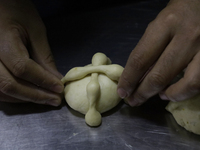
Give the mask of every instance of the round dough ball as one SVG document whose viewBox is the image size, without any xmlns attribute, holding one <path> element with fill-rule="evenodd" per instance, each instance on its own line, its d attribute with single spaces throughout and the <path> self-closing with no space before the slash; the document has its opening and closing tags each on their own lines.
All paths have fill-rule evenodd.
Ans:
<svg viewBox="0 0 200 150">
<path fill-rule="evenodd" d="M 89 108 L 89 101 L 88 101 L 86 88 L 91 79 L 91 77 L 90 75 L 83 78 L 82 79 L 67 83 L 64 90 L 65 98 L 69 106 L 75 110 L 81 112 L 79 113 L 85 114 L 88 112 Z M 101 113 L 105 112 L 111 109 L 117 105 L 120 101 L 122 99 L 118 96 L 117 91 L 117 82 L 113 81 L 103 74 L 99 74 L 98 79 L 100 86 L 100 95 L 98 101 L 97 99 L 96 109 Z"/>
<path fill-rule="evenodd" d="M 101 123 L 101 114 L 97 111 L 93 109 L 89 109 L 89 110 L 85 116 L 85 120 L 88 125 L 91 126 L 99 126 Z"/>
<path fill-rule="evenodd" d="M 170 112 L 171 112 L 175 119 L 178 124 L 183 127 L 187 130 L 196 134 L 199 134 L 200 136 L 200 95 L 198 95 L 193 98 L 184 101 L 176 102 L 170 102 L 166 107 L 166 109 Z"/>
</svg>

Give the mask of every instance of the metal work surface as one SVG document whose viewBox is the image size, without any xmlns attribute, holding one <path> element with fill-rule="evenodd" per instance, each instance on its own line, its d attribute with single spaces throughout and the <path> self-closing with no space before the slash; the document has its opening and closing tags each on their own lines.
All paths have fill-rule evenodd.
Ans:
<svg viewBox="0 0 200 150">
<path fill-rule="evenodd" d="M 157 95 L 141 106 L 132 108 L 122 102 L 117 107 L 110 111 L 103 114 L 102 121 L 102 125 L 96 128 L 92 128 L 86 125 L 84 120 L 84 116 L 68 107 L 64 100 L 60 107 L 53 107 L 28 103 L 22 104 L 0 103 L 0 150 L 94 150 L 179 150 L 193 150 L 200 149 L 200 137 L 187 131 L 181 127 L 177 125 L 171 114 L 165 111 L 166 101 L 161 101 Z M 88 65 L 91 61 L 91 57 L 97 52 L 103 52 L 115 63 L 124 66 L 130 53 L 137 43 L 145 30 L 149 22 L 153 20 L 156 16 L 167 4 L 168 0 L 147 0 L 145 1 L 138 1 L 128 2 L 124 4 L 110 5 L 106 7 L 100 7 L 96 9 L 83 10 L 76 12 L 71 11 L 54 16 L 44 18 L 47 29 L 49 40 L 59 70 L 63 75 L 72 67 Z"/>
</svg>

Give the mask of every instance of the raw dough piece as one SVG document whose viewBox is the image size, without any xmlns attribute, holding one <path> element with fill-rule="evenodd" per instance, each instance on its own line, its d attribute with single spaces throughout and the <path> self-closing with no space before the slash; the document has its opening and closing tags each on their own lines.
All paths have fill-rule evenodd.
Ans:
<svg viewBox="0 0 200 150">
<path fill-rule="evenodd" d="M 123 66 L 112 64 L 110 60 L 105 54 L 101 53 L 96 53 L 92 59 L 92 64 L 84 67 L 76 67 L 71 69 L 65 76 L 61 81 L 65 83 L 65 87 L 64 92 L 66 101 L 70 107 L 77 111 L 85 115 L 85 120 L 88 125 L 93 126 L 97 126 L 101 124 L 101 113 L 105 112 L 111 109 L 117 105 L 121 100 L 117 93 L 117 83 L 121 74 L 123 70 Z"/>
<path fill-rule="evenodd" d="M 178 124 L 183 127 L 187 130 L 196 134 L 199 134 L 200 136 L 200 95 L 198 95 L 193 98 L 184 101 L 176 102 L 169 102 L 169 103 L 166 107 L 166 109 L 170 112 L 171 112 L 175 119 Z"/>
</svg>

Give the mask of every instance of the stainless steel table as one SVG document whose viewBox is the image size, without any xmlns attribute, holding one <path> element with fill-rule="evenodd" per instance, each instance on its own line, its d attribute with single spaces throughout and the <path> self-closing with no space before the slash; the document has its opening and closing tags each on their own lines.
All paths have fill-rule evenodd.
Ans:
<svg viewBox="0 0 200 150">
<path fill-rule="evenodd" d="M 88 127 L 85 123 L 84 116 L 76 112 L 67 106 L 64 100 L 61 106 L 57 108 L 53 107 L 28 103 L 29 104 L 20 104 L 0 103 L 0 150 L 93 150 L 179 150 L 177 149 L 186 150 L 188 149 L 193 150 L 200 149 L 200 136 L 188 132 L 181 127 L 177 125 L 171 114 L 165 111 L 166 101 L 161 101 L 157 95 L 141 106 L 132 108 L 121 102 L 117 107 L 110 111 L 103 114 L 102 123 L 100 127 L 94 128 Z M 142 35 L 148 23 L 154 19 L 161 9 L 165 7 L 167 0 L 148 0 L 144 1 L 135 1 L 93 9 L 65 12 L 43 19 L 47 27 L 49 41 L 59 70 L 63 75 L 71 68 L 77 66 L 82 66 L 90 63 L 92 55 L 97 52 L 103 52 L 115 63 L 120 64 L 124 66 L 130 53 Z"/>
</svg>

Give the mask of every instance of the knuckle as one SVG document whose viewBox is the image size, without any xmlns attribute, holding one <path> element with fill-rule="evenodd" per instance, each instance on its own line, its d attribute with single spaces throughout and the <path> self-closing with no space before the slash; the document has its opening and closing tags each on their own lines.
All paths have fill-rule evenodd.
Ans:
<svg viewBox="0 0 200 150">
<path fill-rule="evenodd" d="M 167 80 L 165 79 L 167 78 L 163 77 L 165 76 L 159 73 L 152 73 L 151 75 L 150 73 L 148 84 L 149 82 L 149 84 L 152 88 L 161 89 L 165 86 Z"/>
<path fill-rule="evenodd" d="M 187 39 L 184 40 L 188 41 L 193 42 L 193 43 L 197 41 L 199 42 L 200 38 L 200 27 L 198 26 L 190 25 L 192 26 L 187 27 L 186 31 L 185 29 L 186 32 L 184 33 L 188 36 L 183 36 Z"/>
<path fill-rule="evenodd" d="M 26 68 L 26 64 L 23 62 L 25 61 L 19 60 L 18 61 L 17 60 L 13 66 L 12 71 L 12 72 L 15 76 L 20 77 L 21 77 L 25 74 Z"/>
<path fill-rule="evenodd" d="M 142 60 L 142 56 L 137 54 L 132 55 L 129 59 L 130 59 L 129 62 L 130 63 L 129 66 L 132 70 L 140 71 L 144 70 L 145 66 L 146 67 L 144 62 Z"/>
<path fill-rule="evenodd" d="M 178 52 L 174 50 L 170 50 L 172 51 L 168 51 L 166 55 L 163 55 L 163 57 L 161 61 L 162 65 L 163 68 L 170 69 L 171 67 L 170 63 L 171 64 L 172 64 L 176 58 L 176 57 L 178 54 Z M 164 77 L 163 74 L 162 76 Z"/>
<path fill-rule="evenodd" d="M 144 102 L 148 99 L 145 95 L 139 92 L 136 92 L 134 95 L 134 100 L 137 101 L 138 104 L 142 104 Z"/>
<path fill-rule="evenodd" d="M 7 79 L 5 80 L 1 79 L 0 82 L 0 91 L 5 94 L 12 94 L 14 92 L 14 88 L 13 84 L 14 84 L 12 80 Z"/>
<path fill-rule="evenodd" d="M 48 64 L 54 64 L 55 62 L 54 58 L 53 57 L 52 53 L 50 53 L 44 58 L 44 62 Z"/>
<path fill-rule="evenodd" d="M 191 91 L 193 93 L 194 92 L 195 93 L 200 91 L 200 80 L 198 79 L 193 79 L 195 78 L 191 79 L 187 86 L 189 91 Z"/>
<path fill-rule="evenodd" d="M 27 44 L 28 41 L 27 40 L 28 35 L 25 29 L 23 28 L 25 27 L 23 27 L 19 24 L 15 22 L 16 23 L 14 23 L 10 25 L 9 24 L 6 30 L 6 31 L 8 38 L 12 37 L 13 38 L 19 38 L 23 40 L 23 42 Z"/>
<path fill-rule="evenodd" d="M 180 19 L 179 15 L 178 14 L 178 13 L 171 12 L 167 14 L 164 18 L 164 20 L 162 20 L 164 24 L 169 25 L 171 25 L 178 22 Z"/>
<path fill-rule="evenodd" d="M 158 30 L 156 31 L 165 30 L 173 29 L 176 25 L 180 23 L 181 22 L 180 18 L 181 20 L 180 14 L 176 12 L 167 12 L 165 11 L 161 13 L 156 17 L 156 19 L 152 21 L 153 22 L 149 24 L 149 27 L 155 28 Z"/>
</svg>

